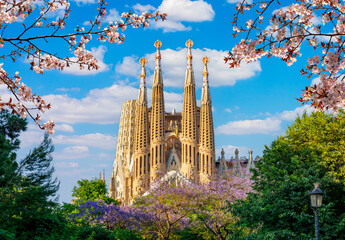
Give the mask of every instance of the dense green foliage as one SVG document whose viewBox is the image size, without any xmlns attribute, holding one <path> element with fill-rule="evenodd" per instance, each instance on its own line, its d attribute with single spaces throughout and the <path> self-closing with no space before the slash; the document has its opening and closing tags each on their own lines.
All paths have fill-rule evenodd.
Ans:
<svg viewBox="0 0 345 240">
<path fill-rule="evenodd" d="M 285 136 L 277 138 L 270 146 L 265 149 L 262 161 L 257 164 L 252 176 L 254 192 L 249 194 L 246 200 L 237 203 L 229 206 L 231 212 L 240 218 L 239 224 L 243 227 L 248 227 L 254 230 L 247 239 L 310 239 L 314 237 L 314 214 L 310 207 L 309 192 L 314 188 L 313 183 L 317 182 L 321 183 L 321 187 L 326 193 L 323 205 L 320 211 L 320 234 L 323 239 L 341 239 L 345 233 L 345 189 L 344 172 L 345 160 L 344 156 L 345 150 L 344 146 L 345 140 L 345 118 L 342 112 L 335 118 L 319 111 L 308 116 L 304 113 L 302 117 L 297 118 L 293 125 L 287 129 Z"/>
<path fill-rule="evenodd" d="M 51 166 L 53 148 L 51 140 L 47 134 L 40 145 L 32 150 L 23 160 L 17 161 L 15 152 L 19 147 L 20 142 L 18 138 L 21 131 L 26 130 L 27 122 L 15 115 L 11 115 L 6 111 L 2 111 L 0 117 L 0 138 L 2 143 L 0 149 L 0 177 L 1 181 L 0 190 L 0 224 L 1 234 L 10 236 L 14 235 L 16 239 L 48 238 L 58 227 L 57 219 L 53 212 L 53 208 L 56 204 L 54 198 L 59 187 L 57 180 L 52 178 L 54 170 Z"/>
<path fill-rule="evenodd" d="M 20 142 L 18 138 L 21 131 L 25 131 L 27 127 L 27 122 L 23 119 L 22 119 L 15 115 L 11 115 L 8 111 L 2 110 L 4 111 L 0 111 L 0 187 L 5 187 L 13 182 L 18 165 L 16 161 L 16 155 L 15 151 L 19 148 Z"/>
<path fill-rule="evenodd" d="M 76 199 L 80 201 L 84 201 L 88 200 L 93 201 L 100 199 L 106 202 L 107 203 L 117 203 L 115 200 L 106 196 L 106 191 L 107 193 L 106 187 L 106 183 L 101 180 L 96 178 L 91 180 L 83 179 L 78 181 L 78 186 L 75 186 L 72 191 L 72 196 L 76 198 Z"/>
</svg>

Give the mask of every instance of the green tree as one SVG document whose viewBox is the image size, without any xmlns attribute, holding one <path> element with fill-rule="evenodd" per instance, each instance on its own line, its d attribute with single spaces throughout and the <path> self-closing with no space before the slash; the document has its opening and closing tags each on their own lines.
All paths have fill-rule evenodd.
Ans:
<svg viewBox="0 0 345 240">
<path fill-rule="evenodd" d="M 61 236 L 61 231 L 65 227 L 66 221 L 62 216 L 55 213 L 54 207 L 57 206 L 56 199 L 56 194 L 59 187 L 59 182 L 51 176 L 55 170 L 51 165 L 53 148 L 51 140 L 47 133 L 39 146 L 35 148 L 21 161 L 17 161 L 16 151 L 19 147 L 20 142 L 18 138 L 21 131 L 26 130 L 27 123 L 25 119 L 21 119 L 18 115 L 12 115 L 4 110 L 0 112 L 0 140 L 2 144 L 0 144 L 0 214 L 0 238 L 11 239 L 7 236 L 15 236 L 15 239 L 54 239 L 54 236 Z"/>
<path fill-rule="evenodd" d="M 18 115 L 14 115 L 10 114 L 8 110 L 2 110 L 0 113 L 0 187 L 4 187 L 13 182 L 13 180 L 18 164 L 16 161 L 16 155 L 15 151 L 19 148 L 20 143 L 19 139 L 20 132 L 25 131 L 27 127 L 27 123 L 25 119 L 18 118 Z"/>
<path fill-rule="evenodd" d="M 263 158 L 257 165 L 257 169 L 253 170 L 253 193 L 249 193 L 247 199 L 228 206 L 229 210 L 240 219 L 238 223 L 243 227 L 248 227 L 254 230 L 247 239 L 311 239 L 314 235 L 314 215 L 310 206 L 309 193 L 313 188 L 313 183 L 317 182 L 321 183 L 321 187 L 326 193 L 323 205 L 320 211 L 320 233 L 323 239 L 341 239 L 345 232 L 345 186 L 343 170 L 345 165 L 344 159 L 345 123 L 344 112 L 339 113 L 336 117 L 320 112 L 309 115 L 304 114 L 296 119 L 292 126 L 288 128 L 284 136 L 278 137 L 270 146 L 265 148 Z"/>
<path fill-rule="evenodd" d="M 76 198 L 76 200 L 82 201 L 91 200 L 89 201 L 94 201 L 98 199 L 100 199 L 104 201 L 109 204 L 109 203 L 114 202 L 112 203 L 117 203 L 114 199 L 107 197 L 106 194 L 107 191 L 105 182 L 99 179 L 95 178 L 94 179 L 88 180 L 89 179 L 84 179 L 80 180 L 77 182 L 78 186 L 74 186 L 73 190 L 72 191 L 72 196 Z"/>
</svg>

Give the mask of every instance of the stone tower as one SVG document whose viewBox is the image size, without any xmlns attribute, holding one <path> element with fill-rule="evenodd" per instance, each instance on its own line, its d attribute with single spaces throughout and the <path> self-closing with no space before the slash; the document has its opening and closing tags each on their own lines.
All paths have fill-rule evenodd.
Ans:
<svg viewBox="0 0 345 240">
<path fill-rule="evenodd" d="M 194 181 L 198 181 L 198 157 L 197 159 L 198 151 L 198 137 L 197 108 L 196 102 L 194 72 L 192 65 L 192 58 L 191 47 L 193 46 L 193 42 L 189 40 L 185 43 L 188 48 L 187 59 L 187 66 L 184 87 L 183 112 L 182 110 L 182 137 L 181 141 L 182 145 L 182 157 L 181 172 L 185 177 Z"/>
<path fill-rule="evenodd" d="M 150 181 L 153 182 L 157 178 L 158 174 L 165 174 L 165 111 L 164 102 L 163 81 L 160 61 L 161 61 L 160 47 L 163 45 L 160 41 L 156 41 L 154 45 L 157 48 L 156 53 L 156 63 L 154 73 L 154 79 L 152 87 L 151 115 L 150 121 L 151 121 L 150 131 L 151 143 L 150 150 L 151 162 Z"/>
<path fill-rule="evenodd" d="M 136 120 L 135 141 L 134 164 L 135 165 L 134 174 L 134 195 L 140 195 L 148 188 L 150 179 L 149 168 L 150 141 L 149 136 L 149 122 L 148 118 L 147 97 L 146 83 L 145 80 L 146 76 L 145 65 L 148 61 L 144 58 L 141 58 L 140 61 L 142 68 L 140 78 L 140 85 L 139 94 L 136 113 Z"/>
<path fill-rule="evenodd" d="M 124 103 L 122 108 L 120 121 L 118 135 L 117 147 L 116 151 L 116 155 L 113 167 L 113 171 L 110 184 L 109 192 L 109 196 L 114 198 L 118 198 L 125 199 L 125 204 L 128 204 L 130 199 L 133 197 L 133 163 L 132 158 L 134 151 L 135 147 L 134 138 L 135 134 L 136 116 L 137 100 L 129 100 Z"/>
<path fill-rule="evenodd" d="M 208 80 L 208 73 L 207 64 L 209 60 L 206 56 L 203 59 L 204 66 L 203 73 L 203 82 L 201 98 L 200 117 L 200 127 L 199 150 L 200 174 L 200 181 L 205 183 L 209 181 L 215 169 L 215 153 L 214 134 L 213 123 L 212 110 L 212 106 L 210 92 Z"/>
</svg>

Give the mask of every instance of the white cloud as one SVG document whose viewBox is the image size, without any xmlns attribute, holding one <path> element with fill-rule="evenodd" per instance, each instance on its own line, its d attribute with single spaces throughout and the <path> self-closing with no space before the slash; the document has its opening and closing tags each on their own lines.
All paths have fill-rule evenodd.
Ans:
<svg viewBox="0 0 345 240">
<path fill-rule="evenodd" d="M 60 168 L 78 168 L 79 166 L 79 164 L 75 162 L 57 162 L 53 165 L 55 165 L 55 167 Z"/>
<path fill-rule="evenodd" d="M 212 21 L 214 17 L 215 13 L 210 4 L 201 0 L 194 1 L 188 0 L 164 0 L 158 8 L 159 12 L 168 14 L 168 20 L 163 22 L 157 22 L 153 24 L 153 28 L 163 28 L 164 32 L 168 32 L 183 31 L 189 30 L 192 28 L 184 26 L 181 22 L 195 22 Z"/>
<path fill-rule="evenodd" d="M 90 153 L 88 147 L 84 146 L 69 146 L 71 147 L 66 147 L 63 151 L 59 152 L 54 152 L 53 155 L 54 159 L 59 160 L 64 159 L 62 160 L 71 159 L 81 159 L 90 156 Z"/>
<path fill-rule="evenodd" d="M 75 146 L 67 149 L 66 151 L 72 152 L 79 151 L 84 151 L 88 150 L 87 147 L 94 147 L 104 149 L 115 149 L 116 139 L 114 136 L 102 134 L 100 133 L 96 133 L 94 134 L 77 135 L 69 136 L 62 135 L 54 136 L 53 139 L 53 143 L 55 144 L 68 145 L 77 145 Z"/>
<path fill-rule="evenodd" d="M 171 112 L 174 108 L 177 112 L 181 112 L 182 111 L 183 99 L 183 94 L 173 93 L 164 92 L 165 108 L 166 112 Z M 152 91 L 149 92 L 151 92 L 150 97 L 151 97 Z M 151 103 L 151 98 L 150 100 Z"/>
<path fill-rule="evenodd" d="M 224 109 L 225 112 L 232 113 L 232 110 L 229 108 Z"/>
<path fill-rule="evenodd" d="M 167 13 L 170 19 L 174 21 L 200 22 L 213 20 L 215 14 L 212 8 L 211 4 L 207 3 L 202 0 L 193 1 L 187 0 L 163 0 L 162 4 L 159 6 L 158 10 L 163 13 Z"/>
<path fill-rule="evenodd" d="M 192 49 L 193 59 L 193 67 L 195 76 L 196 86 L 201 88 L 202 84 L 202 73 L 203 67 L 202 58 L 206 56 L 211 60 L 208 65 L 209 77 L 209 84 L 214 87 L 221 86 L 232 86 L 239 80 L 247 79 L 261 72 L 261 67 L 259 62 L 255 62 L 248 64 L 242 64 L 240 69 L 230 69 L 224 62 L 224 57 L 228 52 L 209 49 Z M 163 80 L 165 86 L 180 87 L 184 87 L 184 82 L 186 67 L 186 61 L 187 49 L 176 50 L 169 49 L 161 50 L 162 60 L 161 58 L 162 66 Z M 148 61 L 147 66 L 153 72 L 155 65 L 155 53 L 145 55 Z M 152 79 L 148 79 L 148 82 L 152 83 Z"/>
<path fill-rule="evenodd" d="M 281 125 L 282 121 L 291 121 L 295 120 L 298 115 L 301 116 L 305 110 L 308 115 L 315 110 L 309 106 L 311 105 L 306 105 L 297 108 L 293 110 L 287 110 L 280 113 L 275 114 L 265 119 L 245 120 L 235 121 L 231 121 L 225 124 L 216 127 L 215 132 L 216 134 L 235 135 L 260 134 L 274 134 L 278 133 L 282 130 Z M 270 115 L 272 114 L 266 113 L 264 115 Z"/>
<path fill-rule="evenodd" d="M 64 70 L 60 72 L 67 74 L 80 75 L 93 75 L 109 70 L 109 67 L 103 62 L 105 51 L 106 53 L 107 49 L 104 45 L 100 45 L 99 47 L 95 48 L 91 48 L 91 51 L 93 55 L 97 60 L 97 65 L 98 63 L 99 69 L 97 70 L 89 70 L 86 68 L 81 70 L 79 64 L 70 64 L 70 67 L 64 68 Z M 74 61 L 78 60 L 74 57 L 69 58 L 73 61 Z"/>
<path fill-rule="evenodd" d="M 96 3 L 96 0 L 72 0 L 74 1 L 78 4 L 92 4 Z"/>
<path fill-rule="evenodd" d="M 141 66 L 139 62 L 137 57 L 132 57 L 126 56 L 128 57 L 124 57 L 122 62 L 120 64 L 120 62 L 116 64 L 115 69 L 116 72 L 122 74 L 132 76 L 139 78 L 141 69 Z"/>
<path fill-rule="evenodd" d="M 143 13 L 144 12 L 148 12 L 156 10 L 157 9 L 153 6 L 148 4 L 149 5 L 142 5 L 138 3 L 134 5 L 133 8 L 137 14 Z"/>
<path fill-rule="evenodd" d="M 115 84 L 107 88 L 90 90 L 90 91 L 86 97 L 79 99 L 70 97 L 66 94 L 60 95 L 52 95 L 43 96 L 43 99 L 51 104 L 52 108 L 41 116 L 45 120 L 53 119 L 57 123 L 71 124 L 78 123 L 111 124 L 119 121 L 123 103 L 128 100 L 137 99 L 139 89 L 131 86 L 119 85 Z M 166 111 L 171 111 L 174 107 L 178 112 L 182 108 L 183 94 L 164 92 Z M 148 88 L 148 104 L 150 105 L 152 91 Z M 59 130 L 60 130 L 64 127 L 61 126 Z"/>
<path fill-rule="evenodd" d="M 162 28 L 164 33 L 168 32 L 185 31 L 190 31 L 192 28 L 189 26 L 187 27 L 180 22 L 178 22 L 172 21 L 168 19 L 169 20 L 155 22 L 151 25 L 155 28 Z"/>
<path fill-rule="evenodd" d="M 118 11 L 117 10 L 113 8 L 114 9 L 109 9 L 109 10 L 104 20 L 103 21 L 104 23 L 115 22 L 120 20 L 121 18 L 121 17 Z"/>
<path fill-rule="evenodd" d="M 279 118 L 283 120 L 290 121 L 291 121 L 295 120 L 297 116 L 302 116 L 305 110 L 307 114 L 309 114 L 313 112 L 315 110 L 309 105 L 305 105 L 300 107 L 299 107 L 291 111 L 285 111 L 279 114 L 278 115 Z"/>
<path fill-rule="evenodd" d="M 267 118 L 263 120 L 260 119 L 250 120 L 232 121 L 227 123 L 223 125 L 218 126 L 215 130 L 216 135 L 217 134 L 235 135 L 256 134 L 270 134 L 278 132 L 281 130 L 281 122 L 282 120 L 274 118 Z"/>
<path fill-rule="evenodd" d="M 311 83 L 311 87 L 312 86 L 319 84 L 321 81 L 319 77 L 315 78 L 314 78 Z"/>
<path fill-rule="evenodd" d="M 21 148 L 26 147 L 37 146 L 42 142 L 45 131 L 40 129 L 37 125 L 33 124 L 29 124 L 27 130 L 21 133 L 20 136 L 21 145 L 20 146 Z"/>
<path fill-rule="evenodd" d="M 227 145 L 223 145 L 223 146 L 216 148 L 216 156 L 221 156 L 221 153 L 222 149 L 223 149 L 225 153 L 225 157 L 226 159 L 230 159 L 230 157 L 235 155 L 235 150 L 238 149 L 239 151 L 239 156 L 249 156 L 249 152 L 248 154 L 249 148 L 245 146 L 239 146 Z"/>
<path fill-rule="evenodd" d="M 76 88 L 60 88 L 56 89 L 56 91 L 67 92 L 72 92 L 70 91 L 75 92 L 80 91 L 80 88 L 78 87 L 74 87 Z"/>
<path fill-rule="evenodd" d="M 5 84 L 0 84 L 0 96 L 3 101 L 8 101 L 11 97 L 14 98 L 14 95 L 10 92 Z"/>
<path fill-rule="evenodd" d="M 203 67 L 202 58 L 206 56 L 209 57 L 210 61 L 208 65 L 209 75 L 209 84 L 214 87 L 223 86 L 233 86 L 237 81 L 246 79 L 252 77 L 262 71 L 259 61 L 247 64 L 243 63 L 240 69 L 231 69 L 225 64 L 223 59 L 227 52 L 208 49 L 192 49 L 193 59 L 193 66 L 197 88 L 202 86 L 202 73 Z M 186 67 L 186 61 L 187 49 L 178 50 L 166 49 L 161 51 L 162 58 L 161 60 L 164 86 L 171 87 L 184 87 L 184 82 Z M 126 75 L 139 77 L 140 65 L 138 62 L 138 57 L 132 56 L 124 57 L 123 62 L 116 64 L 116 72 Z M 148 61 L 147 66 L 147 70 L 153 72 L 155 67 L 155 53 L 145 55 Z M 149 86 L 152 84 L 153 78 L 148 75 L 146 80 Z"/>
<path fill-rule="evenodd" d="M 70 153 L 72 154 L 79 153 L 77 154 L 89 153 L 89 150 L 87 146 L 71 146 L 64 149 L 65 154 L 66 153 Z"/>
<path fill-rule="evenodd" d="M 49 120 L 51 117 L 57 123 L 67 123 L 71 124 L 79 122 L 101 124 L 110 124 L 118 121 L 120 116 L 122 105 L 125 100 L 136 99 L 139 90 L 130 86 L 116 85 L 115 84 L 110 87 L 101 89 L 94 89 L 89 92 L 87 96 L 81 99 L 72 98 L 66 95 L 48 95 L 43 97 L 44 101 L 51 103 L 52 108 L 42 116 L 45 120 Z"/>
<path fill-rule="evenodd" d="M 54 130 L 57 131 L 70 132 L 74 132 L 74 130 L 72 126 L 67 124 L 57 124 L 56 126 L 55 124 Z"/>
</svg>

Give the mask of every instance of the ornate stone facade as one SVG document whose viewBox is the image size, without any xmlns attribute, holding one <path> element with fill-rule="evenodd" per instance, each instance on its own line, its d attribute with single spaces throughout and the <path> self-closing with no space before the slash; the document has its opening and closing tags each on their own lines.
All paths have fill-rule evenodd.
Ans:
<svg viewBox="0 0 345 240">
<path fill-rule="evenodd" d="M 151 109 L 147 104 L 147 96 L 145 79 L 146 75 L 145 67 L 146 59 L 142 58 L 140 62 L 142 66 L 140 78 L 139 100 L 130 100 L 124 103 L 122 110 L 119 129 L 116 155 L 109 190 L 109 196 L 116 199 L 120 199 L 124 204 L 129 204 L 134 197 L 147 191 L 152 183 L 160 176 L 181 176 L 192 181 L 208 182 L 215 171 L 215 159 L 214 136 L 211 99 L 208 81 L 208 72 L 207 68 L 208 58 L 204 57 L 203 83 L 200 108 L 196 105 L 195 84 L 191 49 L 193 42 L 189 39 L 186 44 L 188 48 L 186 73 L 184 87 L 183 112 L 179 113 L 174 110 L 170 113 L 165 112 L 164 101 L 163 80 L 160 60 L 161 60 L 160 48 L 162 44 L 159 40 L 155 42 L 156 52 L 156 63 L 152 88 L 152 94 Z"/>
</svg>

